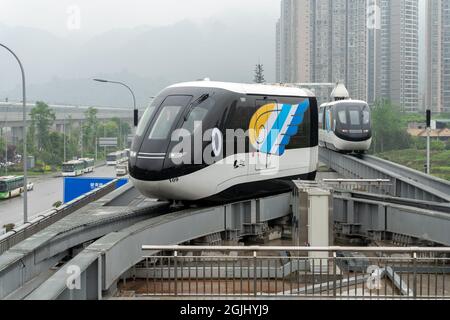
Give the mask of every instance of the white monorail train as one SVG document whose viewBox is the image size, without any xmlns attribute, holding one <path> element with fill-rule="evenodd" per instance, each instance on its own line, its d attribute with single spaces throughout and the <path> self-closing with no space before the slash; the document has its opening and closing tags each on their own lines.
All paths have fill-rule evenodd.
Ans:
<svg viewBox="0 0 450 320">
<path fill-rule="evenodd" d="M 370 108 L 366 102 L 358 100 L 352 100 L 348 98 L 348 93 L 343 85 L 338 85 L 332 94 L 332 98 L 336 99 L 336 101 L 322 104 L 319 109 L 319 146 L 341 152 L 350 152 L 363 153 L 369 150 L 372 142 L 371 117 Z"/>
<path fill-rule="evenodd" d="M 139 124 L 131 149 L 129 164 L 131 180 L 138 190 L 147 197 L 188 202 L 196 202 L 221 203 L 291 191 L 293 179 L 314 180 L 318 164 L 318 111 L 316 97 L 308 90 L 277 86 L 202 81 L 177 84 L 167 88 L 159 94 L 145 112 Z M 184 129 L 183 138 L 190 137 L 188 146 L 193 145 L 192 152 L 176 149 L 180 144 L 180 138 L 174 139 L 173 134 L 178 129 Z M 202 130 L 199 146 L 195 137 L 198 136 L 199 124 Z M 229 132 L 248 132 L 248 134 L 237 134 L 230 139 Z"/>
</svg>

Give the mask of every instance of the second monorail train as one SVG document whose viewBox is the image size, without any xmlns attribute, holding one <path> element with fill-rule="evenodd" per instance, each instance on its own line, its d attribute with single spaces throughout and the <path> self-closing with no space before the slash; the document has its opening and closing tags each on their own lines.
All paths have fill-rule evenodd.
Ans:
<svg viewBox="0 0 450 320">
<path fill-rule="evenodd" d="M 366 102 L 358 100 L 344 99 L 323 104 L 319 107 L 319 145 L 336 151 L 349 153 L 354 152 L 359 153 L 363 153 L 369 150 L 372 142 L 371 117 L 370 108 Z"/>
</svg>

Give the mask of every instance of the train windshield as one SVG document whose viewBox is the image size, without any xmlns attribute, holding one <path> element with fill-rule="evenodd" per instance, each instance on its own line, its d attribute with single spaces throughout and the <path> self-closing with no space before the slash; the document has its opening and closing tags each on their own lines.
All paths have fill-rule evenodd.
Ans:
<svg viewBox="0 0 450 320">
<path fill-rule="evenodd" d="M 144 133 L 146 129 L 147 125 L 155 111 L 155 107 L 153 106 L 151 106 L 147 108 L 142 117 L 137 128 L 136 133 L 137 136 L 142 136 Z"/>
<path fill-rule="evenodd" d="M 167 139 L 172 127 L 180 112 L 182 106 L 165 106 L 160 113 L 149 135 L 149 139 L 156 140 L 163 140 Z"/>
<path fill-rule="evenodd" d="M 353 103 L 339 106 L 337 110 L 338 119 L 340 124 L 348 126 L 357 127 L 366 126 L 370 125 L 370 114 L 369 107 L 365 104 L 357 104 Z"/>
</svg>

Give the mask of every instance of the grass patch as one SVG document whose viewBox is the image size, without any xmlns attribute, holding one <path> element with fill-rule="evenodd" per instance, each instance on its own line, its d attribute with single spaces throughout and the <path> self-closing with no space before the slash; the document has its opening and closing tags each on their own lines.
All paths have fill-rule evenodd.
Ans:
<svg viewBox="0 0 450 320">
<path fill-rule="evenodd" d="M 419 171 L 423 172 L 425 171 L 426 157 L 426 150 L 408 149 L 403 150 L 399 150 L 382 153 L 375 155 L 381 158 L 412 168 Z M 450 181 L 450 150 L 443 151 L 437 151 L 431 153 L 431 174 L 437 177 L 448 180 Z"/>
</svg>

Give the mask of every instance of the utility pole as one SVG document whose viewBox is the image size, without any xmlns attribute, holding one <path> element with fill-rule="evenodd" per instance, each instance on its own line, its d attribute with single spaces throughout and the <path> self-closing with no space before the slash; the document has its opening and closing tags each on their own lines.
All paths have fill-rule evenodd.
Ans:
<svg viewBox="0 0 450 320">
<path fill-rule="evenodd" d="M 98 160 L 98 125 L 97 123 L 95 130 L 95 162 L 99 161 Z"/>
<path fill-rule="evenodd" d="M 8 132 L 7 128 L 8 110 L 9 109 L 7 105 L 6 107 L 5 124 L 4 128 L 5 138 L 5 174 L 7 177 L 8 173 Z M 3 130 L 2 128 L 2 132 L 3 134 Z"/>
<path fill-rule="evenodd" d="M 80 129 L 81 145 L 81 158 L 83 158 L 83 151 L 84 153 L 83 147 L 84 149 L 83 142 L 83 138 L 84 140 L 83 133 L 83 122 L 81 119 L 80 124 Z"/>
<path fill-rule="evenodd" d="M 427 122 L 427 157 L 426 172 L 429 176 L 431 172 L 431 161 L 430 156 L 431 150 L 430 152 L 431 146 L 430 138 L 431 132 L 431 111 L 429 108 L 426 112 Z"/>
<path fill-rule="evenodd" d="M 64 153 L 63 162 L 66 162 L 66 117 L 65 110 L 64 110 L 63 127 L 63 137 Z"/>
</svg>

